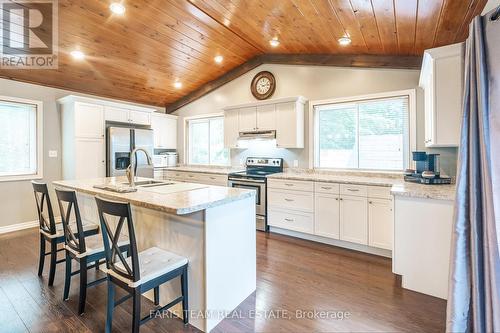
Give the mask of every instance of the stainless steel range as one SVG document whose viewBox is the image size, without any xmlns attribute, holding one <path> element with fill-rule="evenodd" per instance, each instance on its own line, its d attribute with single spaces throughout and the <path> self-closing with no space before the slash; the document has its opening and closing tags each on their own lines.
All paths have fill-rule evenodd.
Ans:
<svg viewBox="0 0 500 333">
<path fill-rule="evenodd" d="M 228 174 L 228 183 L 230 187 L 233 187 L 256 190 L 256 226 L 257 230 L 266 231 L 268 230 L 267 221 L 267 192 L 266 188 L 267 184 L 267 175 L 278 173 L 283 171 L 283 159 L 279 158 L 266 158 L 248 157 L 246 160 L 246 171 Z"/>
</svg>

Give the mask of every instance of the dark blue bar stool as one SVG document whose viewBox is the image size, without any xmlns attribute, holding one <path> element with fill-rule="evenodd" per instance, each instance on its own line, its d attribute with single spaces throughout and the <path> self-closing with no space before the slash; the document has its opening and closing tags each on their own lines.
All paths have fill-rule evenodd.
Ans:
<svg viewBox="0 0 500 333">
<path fill-rule="evenodd" d="M 131 297 L 133 298 L 133 333 L 139 332 L 139 326 L 150 320 L 153 316 L 147 316 L 141 319 L 140 311 L 141 307 L 141 294 L 154 288 L 154 303 L 159 307 L 159 286 L 177 277 L 181 278 L 181 295 L 166 305 L 155 309 L 161 311 L 182 302 L 184 323 L 188 324 L 189 317 L 188 304 L 188 271 L 188 259 L 178 255 L 156 247 L 149 248 L 138 253 L 130 206 L 128 203 L 108 201 L 96 197 L 103 239 L 105 248 L 108 273 L 108 296 L 107 315 L 105 332 L 110 333 L 112 329 L 112 317 L 114 307 Z M 125 226 L 130 242 L 130 258 L 125 258 L 121 253 L 117 241 Z M 119 300 L 115 301 L 115 285 L 126 291 L 128 295 Z M 111 218 L 119 221 L 116 223 L 110 223 Z"/>
</svg>

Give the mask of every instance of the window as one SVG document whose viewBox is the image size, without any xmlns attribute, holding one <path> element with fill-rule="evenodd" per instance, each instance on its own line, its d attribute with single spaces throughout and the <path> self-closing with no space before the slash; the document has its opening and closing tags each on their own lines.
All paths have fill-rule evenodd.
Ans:
<svg viewBox="0 0 500 333">
<path fill-rule="evenodd" d="M 0 96 L 0 180 L 11 180 L 41 178 L 42 176 L 41 146 L 42 142 L 41 130 L 42 118 L 42 103 L 40 102 L 9 98 Z"/>
<path fill-rule="evenodd" d="M 211 117 L 192 119 L 188 120 L 188 163 L 191 164 L 216 165 L 229 165 L 229 150 L 224 147 L 224 116 L 215 116 Z"/>
<path fill-rule="evenodd" d="M 392 171 L 401 171 L 408 167 L 410 152 L 414 140 L 410 140 L 410 122 L 413 122 L 410 112 L 410 106 L 413 101 L 413 92 L 402 95 L 386 94 L 382 96 L 378 95 L 371 98 L 361 98 L 355 99 L 313 103 L 315 122 L 314 155 L 315 167 L 322 168 L 356 169 Z"/>
</svg>

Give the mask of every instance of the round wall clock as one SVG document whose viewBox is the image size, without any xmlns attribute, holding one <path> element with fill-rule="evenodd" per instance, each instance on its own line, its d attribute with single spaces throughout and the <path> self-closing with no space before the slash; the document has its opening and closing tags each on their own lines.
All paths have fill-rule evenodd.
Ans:
<svg viewBox="0 0 500 333">
<path fill-rule="evenodd" d="M 275 90 L 276 86 L 276 81 L 274 76 L 271 72 L 267 71 L 263 71 L 256 74 L 251 83 L 251 91 L 254 97 L 260 100 L 266 99 L 272 96 Z"/>
</svg>

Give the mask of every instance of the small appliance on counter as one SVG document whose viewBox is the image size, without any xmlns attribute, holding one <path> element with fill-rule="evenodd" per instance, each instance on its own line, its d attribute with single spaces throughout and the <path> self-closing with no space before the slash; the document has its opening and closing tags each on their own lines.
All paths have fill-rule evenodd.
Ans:
<svg viewBox="0 0 500 333">
<path fill-rule="evenodd" d="M 425 152 L 414 151 L 412 154 L 416 167 L 416 170 L 411 169 L 407 169 L 405 172 L 404 181 L 431 185 L 444 184 L 451 184 L 451 177 L 441 176 L 440 173 L 440 159 L 439 154 L 428 154 Z"/>
<path fill-rule="evenodd" d="M 177 164 L 177 158 L 178 154 L 175 152 L 162 152 L 153 156 L 153 163 L 155 168 L 171 167 L 175 167 Z"/>
</svg>

